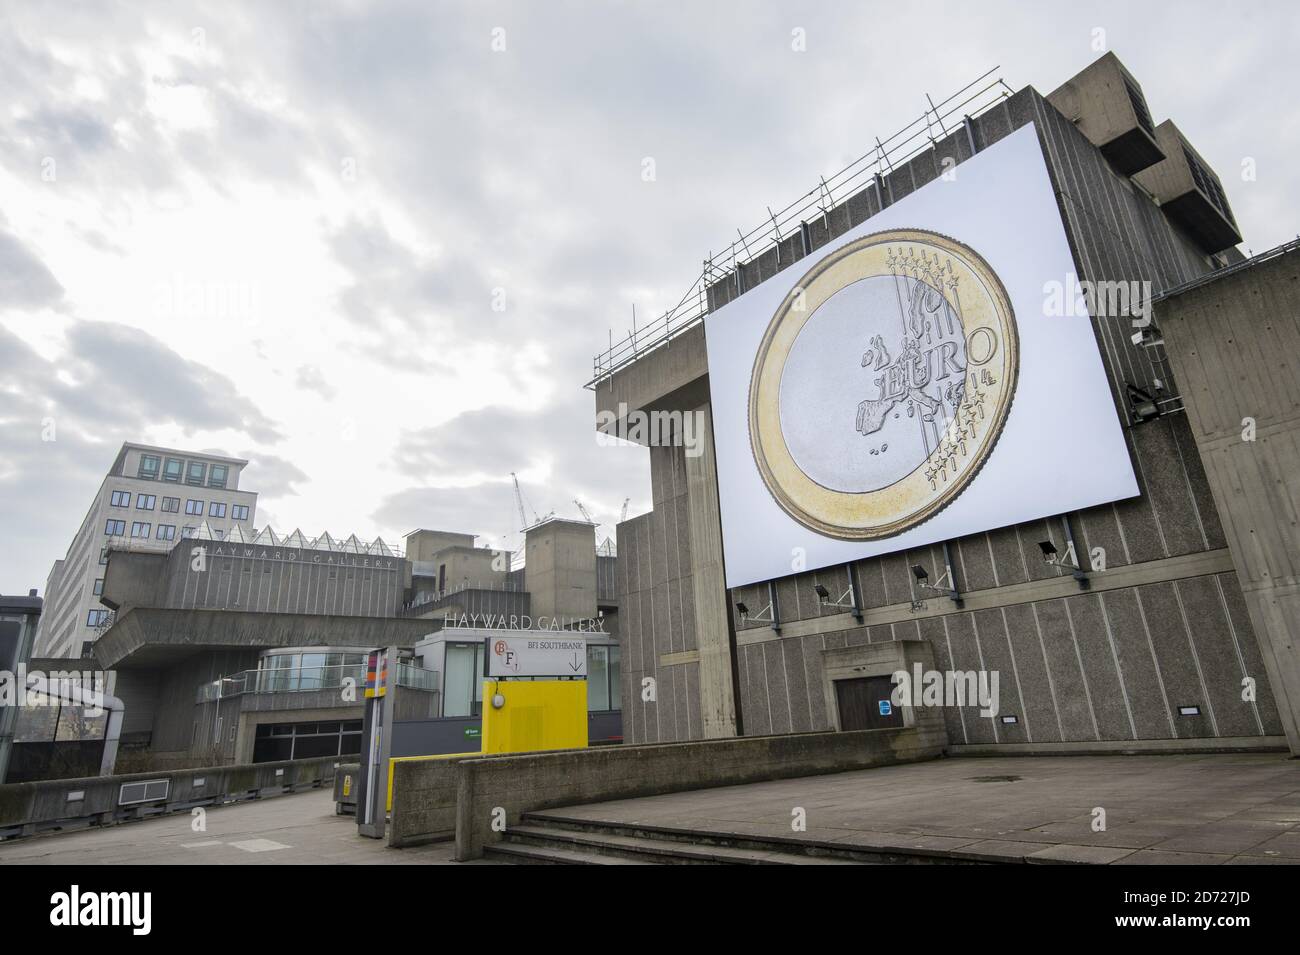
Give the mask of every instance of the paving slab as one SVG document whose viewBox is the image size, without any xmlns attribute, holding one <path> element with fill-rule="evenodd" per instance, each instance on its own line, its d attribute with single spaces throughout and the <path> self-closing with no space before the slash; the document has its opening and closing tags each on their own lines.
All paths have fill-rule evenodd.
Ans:
<svg viewBox="0 0 1300 955">
<path fill-rule="evenodd" d="M 1149 863 L 1288 862 L 1300 857 L 1300 762 L 1281 754 L 1179 754 L 1148 756 L 958 757 L 913 764 L 553 809 L 556 816 L 684 830 L 780 837 L 870 847 L 917 847 L 958 858 L 1023 859 L 1033 862 Z M 807 832 L 790 829 L 793 808 L 803 808 Z M 1095 809 L 1105 809 L 1107 829 L 1094 832 Z M 1010 781 L 982 781 L 1005 776 L 1018 777 Z"/>
<path fill-rule="evenodd" d="M 332 791 L 316 790 L 206 809 L 204 831 L 195 831 L 190 813 L 160 816 L 115 826 L 56 833 L 0 843 L 0 865 L 42 864 L 259 865 L 366 863 L 397 864 L 452 864 L 453 849 L 449 843 L 390 850 L 383 841 L 358 837 L 354 817 L 335 815 Z"/>
</svg>

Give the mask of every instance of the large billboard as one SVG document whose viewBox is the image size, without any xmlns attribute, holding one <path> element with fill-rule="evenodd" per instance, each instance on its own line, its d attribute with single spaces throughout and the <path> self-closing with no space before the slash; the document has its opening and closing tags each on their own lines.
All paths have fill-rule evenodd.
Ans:
<svg viewBox="0 0 1300 955">
<path fill-rule="evenodd" d="M 1134 496 L 1138 489 L 1089 316 L 1084 309 L 1064 308 L 1052 290 L 1073 287 L 1073 263 L 1036 131 L 1027 125 L 706 317 L 706 333 L 727 580 L 730 587 L 901 550 Z"/>
</svg>

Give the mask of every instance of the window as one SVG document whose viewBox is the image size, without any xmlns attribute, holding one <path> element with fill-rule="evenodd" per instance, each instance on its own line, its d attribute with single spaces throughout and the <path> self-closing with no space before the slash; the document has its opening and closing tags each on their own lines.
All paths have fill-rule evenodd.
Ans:
<svg viewBox="0 0 1300 955">
<path fill-rule="evenodd" d="M 140 459 L 138 475 L 140 478 L 152 480 L 158 477 L 160 466 L 160 458 L 155 455 L 142 455 Z"/>
<path fill-rule="evenodd" d="M 208 486 L 216 488 L 226 488 L 228 470 L 227 466 L 213 464 L 209 472 Z"/>
<path fill-rule="evenodd" d="M 158 524 L 156 534 L 157 539 L 170 541 L 175 539 L 176 526 L 168 524 Z"/>
<path fill-rule="evenodd" d="M 192 485 L 203 485 L 206 467 L 205 462 L 195 461 L 191 461 L 188 465 L 186 476 L 186 483 Z"/>
<path fill-rule="evenodd" d="M 94 583 L 93 588 L 93 595 L 102 595 L 103 592 L 104 578 L 97 578 Z"/>
<path fill-rule="evenodd" d="M 175 497 L 163 497 L 161 510 L 164 512 L 179 512 L 180 499 Z"/>
<path fill-rule="evenodd" d="M 445 656 L 445 670 L 443 716 L 458 716 L 465 717 L 482 715 L 483 643 L 476 642 L 468 644 L 447 644 Z"/>
<path fill-rule="evenodd" d="M 105 532 L 105 536 L 123 536 L 125 533 L 125 522 L 121 520 L 110 519 L 106 521 Z"/>
<path fill-rule="evenodd" d="M 156 495 L 137 494 L 136 505 L 137 509 L 150 511 L 154 509 L 156 501 Z"/>
<path fill-rule="evenodd" d="M 112 491 L 110 502 L 111 506 L 125 508 L 130 506 L 131 500 L 131 493 L 128 491 Z"/>
<path fill-rule="evenodd" d="M 616 645 L 589 645 L 587 649 L 588 667 L 588 711 L 612 711 L 621 709 L 620 673 L 620 647 Z"/>
<path fill-rule="evenodd" d="M 232 505 L 232 519 L 239 521 L 240 520 L 247 520 L 249 516 L 249 506 L 245 505 Z"/>
<path fill-rule="evenodd" d="M 201 500 L 187 499 L 185 513 L 188 515 L 202 516 L 204 511 L 204 502 Z"/>
<path fill-rule="evenodd" d="M 88 613 L 86 625 L 89 627 L 96 627 L 101 625 L 107 621 L 110 611 L 103 609 L 91 609 Z"/>
<path fill-rule="evenodd" d="M 152 526 L 151 522 L 141 522 L 137 521 L 132 523 L 131 534 L 131 538 L 147 538 L 151 535 Z"/>
<path fill-rule="evenodd" d="M 192 538 L 196 532 L 196 527 L 189 525 L 185 525 L 182 530 L 182 538 Z"/>
<path fill-rule="evenodd" d="M 163 472 L 163 480 L 168 482 L 179 483 L 181 479 L 183 467 L 183 463 L 180 459 L 172 458 L 167 458 L 165 464 Z"/>
<path fill-rule="evenodd" d="M 227 505 L 221 502 L 211 501 L 209 508 L 209 516 L 216 518 L 225 518 Z"/>
<path fill-rule="evenodd" d="M 212 532 L 213 538 L 216 540 L 222 540 L 224 534 L 223 530 L 219 529 L 213 529 Z M 224 569 L 229 569 L 229 565 Z"/>
<path fill-rule="evenodd" d="M 108 560 L 107 554 L 108 548 L 102 546 L 99 559 L 99 565 L 106 565 Z"/>
</svg>

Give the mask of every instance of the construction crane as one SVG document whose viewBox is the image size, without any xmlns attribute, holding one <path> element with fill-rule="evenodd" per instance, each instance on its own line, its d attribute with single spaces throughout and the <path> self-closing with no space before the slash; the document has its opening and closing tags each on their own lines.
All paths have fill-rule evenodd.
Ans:
<svg viewBox="0 0 1300 955">
<path fill-rule="evenodd" d="M 594 519 L 579 499 L 575 498 L 573 502 L 578 508 L 580 513 L 586 521 L 594 525 L 599 526 L 599 523 L 594 520 Z"/>
<path fill-rule="evenodd" d="M 520 527 L 521 531 L 528 527 L 529 524 L 525 509 L 525 500 L 515 471 L 510 473 L 513 482 L 514 492 L 519 515 Z M 530 507 L 528 509 L 533 510 L 534 523 L 540 523 L 541 518 L 538 516 L 536 511 Z"/>
</svg>

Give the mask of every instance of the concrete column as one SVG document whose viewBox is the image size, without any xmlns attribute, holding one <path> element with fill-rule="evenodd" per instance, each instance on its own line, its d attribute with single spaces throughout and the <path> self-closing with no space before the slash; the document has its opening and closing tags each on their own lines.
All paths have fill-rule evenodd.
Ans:
<svg viewBox="0 0 1300 955">
<path fill-rule="evenodd" d="M 716 464 L 710 404 L 706 403 L 693 411 L 700 416 L 700 455 L 685 456 L 694 599 L 693 608 L 699 652 L 700 712 L 705 739 L 737 736 L 732 650 L 723 559 Z"/>
<path fill-rule="evenodd" d="M 1300 348 L 1300 251 L 1291 251 L 1159 302 L 1155 312 L 1222 523 L 1291 753 L 1300 755 L 1300 558 L 1300 516 L 1295 489 L 1300 463 L 1300 387 L 1294 362 Z"/>
</svg>

